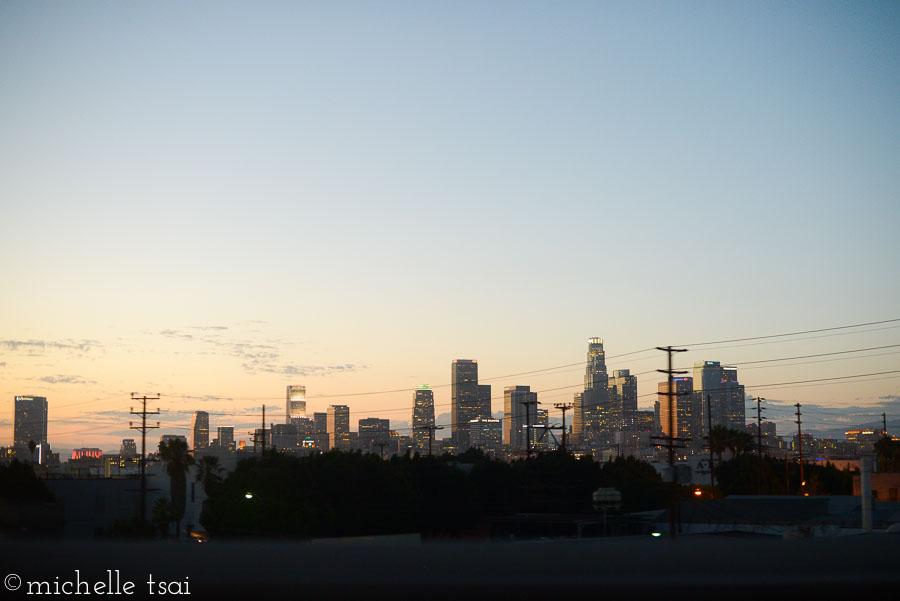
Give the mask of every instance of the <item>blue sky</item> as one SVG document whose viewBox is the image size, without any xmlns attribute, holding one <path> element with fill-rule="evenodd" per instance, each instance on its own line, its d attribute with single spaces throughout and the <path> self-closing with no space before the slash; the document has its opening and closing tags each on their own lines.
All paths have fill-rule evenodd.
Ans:
<svg viewBox="0 0 900 601">
<path fill-rule="evenodd" d="M 45 345 L 40 358 L 6 346 L 2 398 L 34 391 L 62 404 L 111 396 L 118 411 L 118 392 L 161 388 L 186 395 L 280 397 L 285 385 L 303 377 L 311 395 L 391 389 L 446 381 L 454 358 L 478 358 L 485 374 L 502 375 L 579 361 L 589 336 L 603 336 L 610 355 L 660 345 L 802 330 L 897 317 L 900 195 L 900 7 L 890 3 L 339 3 L 85 3 L 73 4 L 0 3 L 0 274 L 8 291 L 0 301 L 0 331 L 6 341 L 95 341 L 87 354 Z M 739 361 L 896 343 L 896 329 L 802 343 L 782 354 L 769 346 L 689 359 Z M 895 380 L 878 380 L 848 394 L 846 388 L 812 387 L 801 400 L 821 403 L 870 402 L 898 392 Z M 824 364 L 784 370 L 783 380 L 897 369 L 896 354 L 847 364 Z M 254 370 L 242 345 L 268 346 L 271 371 Z M 218 342 L 160 334 L 221 326 Z M 390 397 L 360 408 L 407 407 L 410 399 Z M 77 404 L 64 417 L 84 419 Z"/>
</svg>

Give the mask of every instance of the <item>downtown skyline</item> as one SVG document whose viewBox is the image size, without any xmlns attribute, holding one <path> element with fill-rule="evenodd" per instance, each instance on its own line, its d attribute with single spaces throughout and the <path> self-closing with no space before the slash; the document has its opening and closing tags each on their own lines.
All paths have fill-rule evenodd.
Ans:
<svg viewBox="0 0 900 601">
<path fill-rule="evenodd" d="M 257 424 L 260 404 L 281 421 L 286 385 L 305 385 L 308 415 L 334 404 L 350 405 L 352 427 L 365 416 L 407 422 L 416 386 L 432 386 L 436 416 L 450 412 L 450 364 L 457 359 L 478 360 L 480 382 L 492 384 L 492 413 L 501 410 L 504 386 L 529 386 L 549 408 L 583 388 L 585 341 L 596 335 L 605 341 L 608 373 L 625 368 L 638 378 L 638 407 L 651 407 L 665 356 L 651 348 L 875 322 L 897 318 L 900 200 L 900 8 L 895 4 L 798 2 L 790 5 L 597 3 L 312 5 L 304 4 L 123 6 L 88 1 L 77 5 L 0 5 L 0 132 L 0 376 L 0 445 L 11 440 L 14 396 L 47 397 L 53 451 L 83 446 L 117 448 L 127 431 L 130 392 L 160 393 L 163 426 L 186 435 L 193 411 L 209 411 L 211 428 L 233 424 L 238 440 Z M 897 323 L 778 340 L 696 347 L 676 359 L 678 369 L 709 360 L 737 366 L 747 394 L 820 408 L 821 426 L 836 426 L 851 405 L 876 415 L 900 406 L 900 380 L 891 374 L 854 384 L 833 382 L 776 389 L 756 385 L 900 370 L 895 348 L 768 364 L 741 363 L 899 344 Z M 846 428 L 877 420 L 847 418 Z"/>
</svg>

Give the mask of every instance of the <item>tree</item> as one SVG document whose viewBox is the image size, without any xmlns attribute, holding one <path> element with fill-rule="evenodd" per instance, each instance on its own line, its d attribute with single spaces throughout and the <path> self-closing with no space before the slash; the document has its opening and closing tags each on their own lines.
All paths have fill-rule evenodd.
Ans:
<svg viewBox="0 0 900 601">
<path fill-rule="evenodd" d="M 168 537 L 169 522 L 173 521 L 172 506 L 165 498 L 159 498 L 154 504 L 151 510 L 151 522 L 159 532 L 163 539 Z"/>
<path fill-rule="evenodd" d="M 874 449 L 877 454 L 879 471 L 900 471 L 900 441 L 894 440 L 886 436 L 874 444 Z"/>
<path fill-rule="evenodd" d="M 29 450 L 31 455 L 31 464 L 34 465 L 34 452 L 37 446 L 34 440 L 29 440 L 28 445 Z"/>
<path fill-rule="evenodd" d="M 166 470 L 170 480 L 171 512 L 171 517 L 176 526 L 175 532 L 178 539 L 180 532 L 180 523 L 184 516 L 186 501 L 186 487 L 187 481 L 186 474 L 193 463 L 193 457 L 189 454 L 186 441 L 179 439 L 172 439 L 160 444 L 159 448 L 160 458 L 166 465 Z"/>
<path fill-rule="evenodd" d="M 203 455 L 197 464 L 197 470 L 196 481 L 201 483 L 207 496 L 214 494 L 215 490 L 222 482 L 221 473 L 225 470 L 219 464 L 218 457 L 211 455 Z"/>
<path fill-rule="evenodd" d="M 722 455 L 726 449 L 730 451 L 733 456 L 738 455 L 743 453 L 747 447 L 751 445 L 753 438 L 751 434 L 747 432 L 733 429 L 720 425 L 715 425 L 711 430 L 709 434 L 709 443 L 712 450 L 718 457 L 719 463 L 722 463 Z"/>
</svg>

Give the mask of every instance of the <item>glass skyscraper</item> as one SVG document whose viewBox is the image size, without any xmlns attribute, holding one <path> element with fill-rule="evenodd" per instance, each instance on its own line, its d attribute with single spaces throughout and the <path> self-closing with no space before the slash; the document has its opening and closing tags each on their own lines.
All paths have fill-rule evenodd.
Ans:
<svg viewBox="0 0 900 601">
<path fill-rule="evenodd" d="M 305 400 L 306 388 L 302 385 L 288 385 L 286 393 L 286 418 L 285 423 L 291 423 L 292 418 L 306 417 L 306 398 Z"/>
<path fill-rule="evenodd" d="M 191 428 L 193 449 L 198 450 L 207 449 L 209 446 L 209 416 L 208 412 L 202 411 L 198 411 L 193 414 Z"/>
<path fill-rule="evenodd" d="M 484 403 L 480 400 L 478 380 L 478 366 L 476 360 L 457 359 L 452 362 L 451 367 L 451 433 L 456 446 L 460 451 L 464 451 L 471 447 L 471 439 L 469 433 L 469 422 L 480 417 L 490 418 L 490 414 L 484 415 Z"/>
<path fill-rule="evenodd" d="M 706 413 L 710 407 L 712 426 L 721 425 L 728 428 L 742 430 L 745 426 L 745 402 L 744 386 L 738 383 L 737 368 L 721 365 L 719 361 L 705 361 L 694 364 L 693 373 L 694 388 L 697 401 L 702 406 L 702 433 L 706 434 L 708 419 Z"/>
<path fill-rule="evenodd" d="M 611 442 L 615 428 L 615 412 L 609 403 L 608 386 L 608 376 L 605 361 L 605 353 L 602 339 L 595 337 L 589 339 L 586 367 L 584 381 L 584 391 L 579 402 L 574 406 L 573 435 L 587 449 L 594 449 Z"/>
<path fill-rule="evenodd" d="M 39 445 L 47 445 L 48 405 L 46 397 L 26 396 L 15 396 L 13 445 L 17 447 L 27 447 L 30 440 Z"/>
<path fill-rule="evenodd" d="M 433 433 L 431 429 L 435 424 L 434 403 L 433 391 L 427 386 L 422 385 L 414 392 L 413 407 L 411 423 L 412 427 L 412 443 L 413 453 L 427 454 L 431 444 Z"/>
</svg>

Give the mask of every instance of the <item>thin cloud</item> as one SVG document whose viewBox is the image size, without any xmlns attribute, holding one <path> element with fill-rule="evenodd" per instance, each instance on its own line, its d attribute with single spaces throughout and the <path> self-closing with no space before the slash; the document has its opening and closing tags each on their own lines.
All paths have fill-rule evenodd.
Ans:
<svg viewBox="0 0 900 601">
<path fill-rule="evenodd" d="M 74 340 L 53 341 L 41 340 L 26 340 L 0 339 L 0 348 L 4 348 L 13 352 L 28 351 L 34 354 L 39 354 L 42 352 L 58 350 L 71 351 L 79 351 L 86 352 L 101 347 L 101 342 L 94 340 L 82 340 L 78 341 Z"/>
<path fill-rule="evenodd" d="M 28 380 L 44 382 L 50 384 L 97 384 L 96 380 L 88 380 L 76 375 L 62 375 L 61 374 L 54 376 L 46 376 L 38 378 L 27 378 Z"/>
</svg>

